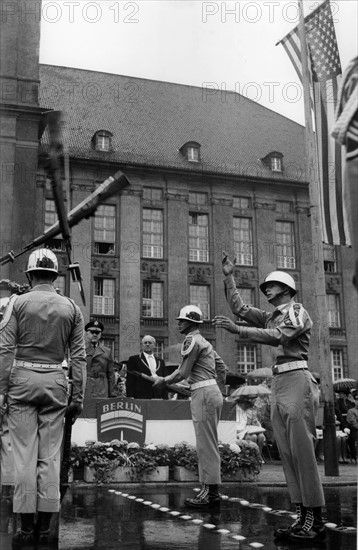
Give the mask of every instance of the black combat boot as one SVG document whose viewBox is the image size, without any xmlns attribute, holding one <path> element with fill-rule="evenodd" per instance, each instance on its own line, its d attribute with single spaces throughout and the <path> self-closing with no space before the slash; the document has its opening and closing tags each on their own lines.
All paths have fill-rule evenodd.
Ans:
<svg viewBox="0 0 358 550">
<path fill-rule="evenodd" d="M 305 519 L 303 526 L 298 530 L 296 530 L 289 535 L 288 539 L 292 541 L 299 542 L 297 541 L 307 542 L 321 540 L 325 537 L 325 528 L 324 524 L 322 520 L 321 511 L 321 507 L 317 507 L 313 508 L 306 508 L 306 512 Z"/>
<path fill-rule="evenodd" d="M 207 508 L 216 507 L 220 506 L 220 496 L 218 490 L 218 485 L 216 484 L 214 485 L 205 485 L 199 493 L 195 498 L 189 498 L 185 500 L 185 504 L 190 507 L 195 508 Z"/>
<path fill-rule="evenodd" d="M 20 514 L 21 522 L 21 530 L 19 531 L 13 536 L 12 543 L 13 548 L 33 548 L 35 543 L 34 530 L 34 514 L 30 514 Z"/>
<path fill-rule="evenodd" d="M 296 511 L 297 517 L 293 524 L 286 528 L 278 528 L 274 533 L 274 537 L 278 539 L 287 539 L 290 534 L 296 530 L 300 530 L 304 524 L 305 518 L 305 507 L 300 503 L 296 503 Z"/>
<path fill-rule="evenodd" d="M 46 546 L 49 541 L 50 527 L 50 523 L 52 516 L 52 512 L 45 512 L 39 511 L 38 516 L 36 528 L 36 537 L 38 545 Z"/>
</svg>

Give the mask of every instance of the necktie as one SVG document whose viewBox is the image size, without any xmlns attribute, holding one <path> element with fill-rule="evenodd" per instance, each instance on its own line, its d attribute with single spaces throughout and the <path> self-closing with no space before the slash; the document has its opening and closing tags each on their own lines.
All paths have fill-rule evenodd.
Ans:
<svg viewBox="0 0 358 550">
<path fill-rule="evenodd" d="M 156 363 L 155 359 L 153 355 L 148 355 L 147 360 L 148 358 L 148 364 L 151 371 L 152 376 L 156 376 Z"/>
</svg>

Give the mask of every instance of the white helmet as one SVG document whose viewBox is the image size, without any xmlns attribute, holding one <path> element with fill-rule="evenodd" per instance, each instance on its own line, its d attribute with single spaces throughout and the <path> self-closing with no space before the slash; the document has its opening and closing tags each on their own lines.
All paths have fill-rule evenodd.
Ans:
<svg viewBox="0 0 358 550">
<path fill-rule="evenodd" d="M 191 322 L 198 323 L 203 323 L 203 316 L 202 312 L 199 307 L 198 307 L 194 305 L 188 305 L 183 307 L 180 311 L 179 316 L 175 319 L 180 320 L 187 320 Z"/>
<path fill-rule="evenodd" d="M 27 268 L 25 272 L 43 271 L 52 272 L 58 275 L 58 261 L 56 255 L 50 250 L 45 248 L 41 248 L 31 253 L 28 260 Z"/>
<path fill-rule="evenodd" d="M 290 289 L 292 297 L 296 294 L 296 287 L 294 279 L 288 274 L 282 271 L 273 271 L 267 276 L 264 281 L 260 286 L 261 291 L 265 294 L 267 284 L 273 282 L 285 285 Z"/>
</svg>

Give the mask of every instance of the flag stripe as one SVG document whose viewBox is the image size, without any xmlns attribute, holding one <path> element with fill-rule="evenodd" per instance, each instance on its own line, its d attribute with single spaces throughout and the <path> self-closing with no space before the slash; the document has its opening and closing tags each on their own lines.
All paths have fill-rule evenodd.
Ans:
<svg viewBox="0 0 358 550">
<path fill-rule="evenodd" d="M 310 71 L 310 86 L 313 79 L 313 98 L 311 89 L 311 105 L 313 109 L 315 119 L 316 141 L 319 164 L 318 168 L 320 191 L 320 205 L 311 205 L 320 208 L 322 224 L 322 241 L 331 244 L 349 244 L 349 234 L 343 197 L 342 158 L 342 151 L 330 134 L 330 130 L 334 125 L 339 83 L 341 76 L 341 68 L 334 26 L 329 0 L 325 0 L 310 15 L 305 18 L 305 32 L 309 55 L 308 64 Z M 302 67 L 300 38 L 297 26 L 285 37 L 280 41 L 289 57 L 302 83 Z"/>
</svg>

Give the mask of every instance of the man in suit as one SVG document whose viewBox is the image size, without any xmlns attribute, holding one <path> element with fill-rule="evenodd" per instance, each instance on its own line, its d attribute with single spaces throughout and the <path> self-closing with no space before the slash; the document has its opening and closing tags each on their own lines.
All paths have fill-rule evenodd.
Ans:
<svg viewBox="0 0 358 550">
<path fill-rule="evenodd" d="M 142 340 L 142 351 L 140 355 L 135 355 L 130 357 L 127 363 L 126 392 L 126 396 L 139 399 L 168 399 L 168 393 L 166 389 L 159 390 L 153 388 L 152 382 L 132 373 L 135 372 L 150 376 L 154 378 L 165 376 L 165 365 L 164 360 L 157 357 L 153 354 L 156 343 L 155 338 L 149 335 L 145 335 Z"/>
<path fill-rule="evenodd" d="M 85 327 L 86 343 L 87 379 L 85 398 L 106 398 L 115 396 L 115 382 L 114 367 L 112 355 L 110 348 L 106 347 L 101 341 L 104 325 L 100 322 L 96 320 L 88 322 Z"/>
</svg>

